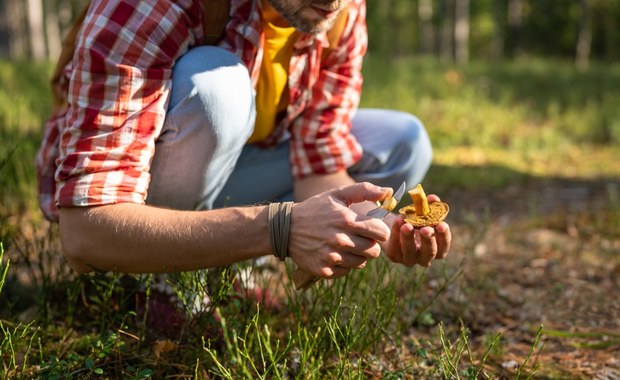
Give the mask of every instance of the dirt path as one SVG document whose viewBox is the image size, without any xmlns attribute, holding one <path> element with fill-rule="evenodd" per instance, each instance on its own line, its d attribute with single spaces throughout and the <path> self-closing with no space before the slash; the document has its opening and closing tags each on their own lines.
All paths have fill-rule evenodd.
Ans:
<svg viewBox="0 0 620 380">
<path fill-rule="evenodd" d="M 512 378 L 518 365 L 527 355 L 540 325 L 545 329 L 540 345 L 530 360 L 543 366 L 534 378 L 571 378 L 618 380 L 620 375 L 620 180 L 575 181 L 550 179 L 540 180 L 533 179 L 524 185 L 486 194 L 451 193 L 443 195 L 457 212 L 453 213 L 450 221 L 456 236 L 452 260 L 463 260 L 463 275 L 434 306 L 439 319 L 460 315 L 471 332 L 470 339 L 481 345 L 492 335 L 501 331 L 503 336 L 498 354 L 493 356 L 489 365 L 497 375 Z"/>
</svg>

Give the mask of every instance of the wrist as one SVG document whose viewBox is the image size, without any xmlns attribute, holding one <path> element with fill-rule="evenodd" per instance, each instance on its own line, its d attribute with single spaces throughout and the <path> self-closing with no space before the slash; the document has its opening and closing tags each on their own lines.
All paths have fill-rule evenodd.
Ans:
<svg viewBox="0 0 620 380">
<path fill-rule="evenodd" d="M 271 246 L 273 254 L 283 262 L 289 255 L 288 250 L 290 229 L 291 225 L 293 202 L 284 202 L 282 203 L 272 203 L 269 205 L 268 220 L 268 228 Z"/>
</svg>

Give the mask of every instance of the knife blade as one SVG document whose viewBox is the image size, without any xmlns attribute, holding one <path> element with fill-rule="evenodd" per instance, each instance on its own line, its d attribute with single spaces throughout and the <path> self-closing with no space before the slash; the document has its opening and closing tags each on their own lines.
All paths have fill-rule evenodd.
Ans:
<svg viewBox="0 0 620 380">
<path fill-rule="evenodd" d="M 382 219 L 392 211 L 380 206 L 375 209 L 368 211 L 367 215 L 375 218 Z M 396 192 L 393 196 L 397 204 L 402 198 L 406 190 L 406 182 L 403 182 Z"/>
</svg>

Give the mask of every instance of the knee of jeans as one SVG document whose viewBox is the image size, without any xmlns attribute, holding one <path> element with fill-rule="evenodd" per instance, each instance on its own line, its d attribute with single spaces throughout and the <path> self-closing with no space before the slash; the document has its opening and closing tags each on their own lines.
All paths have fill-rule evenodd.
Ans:
<svg viewBox="0 0 620 380">
<path fill-rule="evenodd" d="M 401 145 L 400 149 L 404 150 L 406 156 L 410 157 L 407 167 L 409 181 L 414 182 L 421 182 L 432 162 L 433 154 L 431 141 L 423 124 L 418 118 L 407 113 L 403 118 L 403 123 Z"/>
<path fill-rule="evenodd" d="M 202 117 L 207 125 L 211 127 L 218 139 L 242 140 L 244 143 L 253 131 L 255 115 L 254 92 L 250 76 L 247 68 L 238 57 L 228 51 L 218 47 L 210 46 L 201 46 L 190 50 L 176 62 L 173 72 L 173 82 L 169 108 L 176 106 L 181 101 L 197 102 L 190 109 L 198 110 L 201 114 L 196 116 Z"/>
<path fill-rule="evenodd" d="M 410 114 L 404 114 L 402 118 L 402 124 L 403 124 L 401 140 L 402 148 L 409 150 L 409 154 L 420 164 L 428 164 L 429 167 L 433 157 L 433 148 L 429 136 L 420 119 Z"/>
</svg>

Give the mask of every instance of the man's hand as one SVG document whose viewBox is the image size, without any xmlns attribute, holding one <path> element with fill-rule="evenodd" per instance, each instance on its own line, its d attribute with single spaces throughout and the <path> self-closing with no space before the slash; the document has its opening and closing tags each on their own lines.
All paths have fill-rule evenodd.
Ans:
<svg viewBox="0 0 620 380">
<path fill-rule="evenodd" d="M 390 234 L 389 228 L 381 220 L 362 215 L 351 209 L 350 205 L 367 201 L 377 201 L 382 200 L 391 193 L 391 189 L 379 187 L 368 183 L 361 183 L 342 187 L 317 195 L 293 206 L 289 250 L 290 256 L 302 270 L 310 274 L 326 278 L 335 278 L 345 275 L 353 268 L 363 268 L 368 259 L 379 257 L 381 250 L 378 242 L 386 242 Z"/>
<path fill-rule="evenodd" d="M 383 247 L 386 254 L 391 261 L 411 267 L 417 264 L 426 267 L 430 266 L 433 261 L 439 259 L 443 259 L 447 254 L 450 248 L 452 237 L 448 223 L 442 222 L 434 227 L 424 227 L 420 229 L 416 229 L 411 225 L 405 222 L 402 217 L 392 214 L 386 218 L 390 218 L 392 223 L 389 240 L 384 243 Z M 429 195 L 428 199 L 431 203 L 441 200 L 435 195 Z"/>
</svg>

